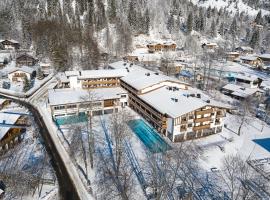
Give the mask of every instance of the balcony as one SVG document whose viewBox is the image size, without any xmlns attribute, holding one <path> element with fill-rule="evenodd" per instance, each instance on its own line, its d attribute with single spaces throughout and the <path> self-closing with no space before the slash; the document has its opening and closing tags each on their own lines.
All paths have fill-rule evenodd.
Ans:
<svg viewBox="0 0 270 200">
<path fill-rule="evenodd" d="M 206 124 L 208 125 L 204 125 L 193 127 L 193 131 L 201 130 L 205 129 L 209 129 L 210 128 L 210 124 Z"/>
<path fill-rule="evenodd" d="M 193 121 L 196 123 L 199 123 L 209 121 L 211 121 L 211 117 L 207 117 L 203 118 L 197 118 Z"/>
<path fill-rule="evenodd" d="M 209 114 L 213 112 L 213 109 L 206 109 L 208 110 L 196 111 L 196 115 L 200 115 Z"/>
</svg>

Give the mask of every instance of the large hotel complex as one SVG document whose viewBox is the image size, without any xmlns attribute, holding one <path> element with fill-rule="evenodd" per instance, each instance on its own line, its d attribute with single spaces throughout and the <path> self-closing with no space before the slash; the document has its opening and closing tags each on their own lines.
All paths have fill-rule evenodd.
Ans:
<svg viewBox="0 0 270 200">
<path fill-rule="evenodd" d="M 76 115 L 80 113 L 90 113 L 93 115 L 107 114 L 118 111 L 122 107 L 128 106 L 139 114 L 161 134 L 168 137 L 171 141 L 176 142 L 198 138 L 221 132 L 223 127 L 223 118 L 230 107 L 211 99 L 201 91 L 193 88 L 189 85 L 178 80 L 156 72 L 151 71 L 136 65 L 119 61 L 109 65 L 109 69 L 80 71 L 67 71 L 59 77 L 59 89 L 49 90 L 49 103 L 52 115 L 55 118 L 63 116 Z"/>
</svg>

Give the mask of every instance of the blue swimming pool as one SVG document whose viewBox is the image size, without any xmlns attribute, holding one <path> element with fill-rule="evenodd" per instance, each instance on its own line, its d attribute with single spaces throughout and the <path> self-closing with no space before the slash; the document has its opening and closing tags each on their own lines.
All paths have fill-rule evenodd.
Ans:
<svg viewBox="0 0 270 200">
<path fill-rule="evenodd" d="M 257 139 L 253 140 L 253 141 L 265 149 L 270 152 L 270 138 L 266 138 L 264 139 Z"/>
<path fill-rule="evenodd" d="M 78 123 L 85 122 L 87 121 L 87 115 L 84 113 L 79 113 L 79 115 L 64 117 L 60 117 L 55 119 L 55 123 L 59 126 L 62 125 L 66 125 L 70 124 L 70 125 Z"/>
<path fill-rule="evenodd" d="M 156 153 L 163 152 L 167 150 L 171 149 L 171 148 L 163 139 L 156 130 L 149 125 L 145 123 L 142 119 L 138 119 L 140 120 L 131 120 L 128 124 L 132 130 L 139 138 L 143 143 L 152 153 Z"/>
</svg>

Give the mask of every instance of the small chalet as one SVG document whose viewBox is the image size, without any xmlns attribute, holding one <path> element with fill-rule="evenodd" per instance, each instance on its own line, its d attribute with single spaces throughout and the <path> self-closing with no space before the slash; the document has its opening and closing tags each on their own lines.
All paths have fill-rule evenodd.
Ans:
<svg viewBox="0 0 270 200">
<path fill-rule="evenodd" d="M 263 62 L 265 65 L 270 65 L 270 54 L 262 54 L 258 56 Z"/>
<path fill-rule="evenodd" d="M 20 45 L 18 41 L 14 40 L 9 40 L 5 39 L 7 40 L 0 40 L 1 45 L 5 48 L 3 49 L 10 50 L 18 50 L 20 47 Z"/>
<path fill-rule="evenodd" d="M 264 91 L 257 88 L 247 88 L 239 85 L 231 84 L 226 84 L 221 90 L 222 93 L 226 95 L 231 96 L 231 97 L 239 100 L 243 100 L 249 97 L 260 97 L 264 92 Z"/>
<path fill-rule="evenodd" d="M 38 60 L 32 56 L 26 53 L 19 55 L 16 59 L 16 64 L 18 67 L 21 66 L 25 65 L 26 66 L 33 66 L 37 64 Z"/>
<path fill-rule="evenodd" d="M 173 42 L 164 42 L 162 43 L 151 43 L 147 44 L 148 51 L 149 53 L 153 53 L 163 51 L 175 51 L 176 49 L 176 44 Z"/>
<path fill-rule="evenodd" d="M 239 58 L 240 54 L 239 52 L 228 52 L 227 55 L 227 60 L 232 61 L 234 61 Z"/>
<path fill-rule="evenodd" d="M 0 99 L 0 110 L 4 109 L 6 106 L 10 105 L 11 101 L 8 99 Z"/>
<path fill-rule="evenodd" d="M 139 60 L 138 56 L 136 55 L 127 55 L 124 59 L 128 61 L 129 62 L 138 62 Z"/>
<path fill-rule="evenodd" d="M 44 75 L 44 76 L 48 76 L 49 74 L 53 73 L 53 69 L 50 63 L 46 63 L 42 62 L 38 65 L 40 65 L 41 70 Z"/>
<path fill-rule="evenodd" d="M 235 51 L 239 52 L 241 55 L 251 54 L 255 53 L 254 52 L 253 48 L 246 46 L 240 46 L 236 48 Z"/>
<path fill-rule="evenodd" d="M 257 68 L 261 68 L 263 65 L 263 63 L 261 59 L 256 56 L 240 56 L 240 59 L 242 63 L 247 64 L 249 65 Z"/>
<path fill-rule="evenodd" d="M 19 68 L 14 68 L 10 70 L 8 74 L 8 79 L 9 77 L 10 82 L 24 82 L 25 78 L 25 76 L 28 80 L 32 80 L 36 75 L 36 71 L 35 70 L 31 68 L 26 66 L 23 66 Z"/>
<path fill-rule="evenodd" d="M 217 43 L 203 43 L 202 45 L 202 49 L 203 48 L 211 50 L 217 49 L 218 47 Z"/>
<path fill-rule="evenodd" d="M 4 152 L 14 146 L 16 143 L 21 141 L 22 139 L 22 135 L 26 130 L 27 117 L 15 114 L 0 113 L 0 152 Z"/>
</svg>

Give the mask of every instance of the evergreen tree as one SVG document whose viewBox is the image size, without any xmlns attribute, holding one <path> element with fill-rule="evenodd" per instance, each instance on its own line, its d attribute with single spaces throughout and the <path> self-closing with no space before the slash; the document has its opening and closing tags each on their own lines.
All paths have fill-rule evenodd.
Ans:
<svg viewBox="0 0 270 200">
<path fill-rule="evenodd" d="M 219 27 L 219 31 L 218 31 L 221 36 L 224 36 L 224 23 L 222 21 Z"/>
<path fill-rule="evenodd" d="M 250 46 L 255 49 L 259 47 L 260 39 L 260 33 L 258 29 L 255 29 L 252 35 L 250 42 Z"/>
<path fill-rule="evenodd" d="M 250 41 L 250 29 L 248 27 L 246 30 L 246 34 L 245 39 L 246 41 Z"/>
<path fill-rule="evenodd" d="M 149 10 L 147 7 L 145 14 L 145 30 L 146 34 L 149 34 L 150 28 L 150 19 Z"/>
<path fill-rule="evenodd" d="M 44 77 L 43 74 L 43 73 L 40 67 L 37 69 L 37 78 L 42 79 Z"/>
<path fill-rule="evenodd" d="M 174 17 L 172 12 L 171 12 L 167 21 L 167 28 L 169 32 L 170 33 L 171 33 L 174 27 Z"/>
<path fill-rule="evenodd" d="M 132 0 L 129 4 L 128 19 L 129 24 L 132 28 L 134 30 L 136 29 L 137 21 L 137 14 L 135 8 L 134 2 Z"/>
<path fill-rule="evenodd" d="M 211 37 L 216 37 L 216 25 L 214 20 L 213 19 L 211 25 L 210 29 L 210 33 Z"/>
<path fill-rule="evenodd" d="M 108 16 L 108 18 L 110 23 L 114 23 L 116 19 L 117 14 L 116 9 L 116 4 L 115 0 L 109 0 Z"/>
<path fill-rule="evenodd" d="M 187 32 L 190 33 L 191 33 L 191 32 L 193 29 L 193 16 L 192 12 L 190 12 L 187 19 Z"/>
<path fill-rule="evenodd" d="M 24 76 L 24 82 L 23 91 L 26 92 L 29 90 L 30 90 L 31 86 L 30 82 L 27 77 L 28 76 Z"/>
<path fill-rule="evenodd" d="M 96 24 L 97 30 L 101 30 L 106 27 L 107 22 L 107 18 L 106 17 L 104 5 L 102 1 L 97 1 L 97 9 Z"/>
<path fill-rule="evenodd" d="M 210 5 L 207 9 L 206 14 L 207 18 L 210 18 L 211 16 L 211 8 Z"/>
<path fill-rule="evenodd" d="M 262 17 L 261 10 L 260 10 L 257 15 L 255 19 L 255 23 L 257 24 L 261 24 L 262 22 Z"/>
<path fill-rule="evenodd" d="M 203 11 L 203 10 L 201 7 L 199 11 L 200 26 L 199 30 L 202 32 L 205 30 L 205 17 Z"/>
<path fill-rule="evenodd" d="M 237 26 L 236 18 L 235 16 L 230 27 L 230 34 L 234 37 L 236 37 L 238 31 L 236 30 L 238 29 Z"/>
</svg>

